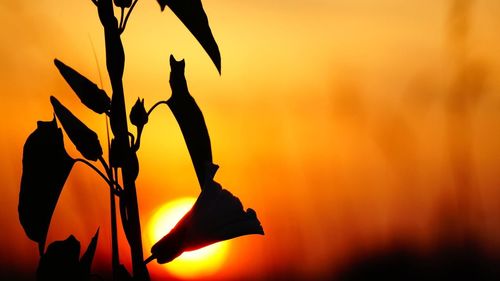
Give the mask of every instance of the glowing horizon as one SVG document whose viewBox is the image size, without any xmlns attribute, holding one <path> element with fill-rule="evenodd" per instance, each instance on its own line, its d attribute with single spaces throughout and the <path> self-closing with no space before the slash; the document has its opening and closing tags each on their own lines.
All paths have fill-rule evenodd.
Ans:
<svg viewBox="0 0 500 281">
<path fill-rule="evenodd" d="M 170 54 L 186 60 L 186 76 L 190 90 L 204 114 L 212 141 L 214 162 L 221 166 L 216 180 L 241 198 L 245 207 L 255 208 L 266 233 L 265 237 L 252 236 L 235 239 L 224 264 L 215 275 L 221 279 L 263 279 L 291 275 L 301 277 L 329 277 L 359 254 L 388 248 L 400 242 L 423 251 L 431 250 L 461 234 L 459 229 L 468 229 L 493 253 L 500 252 L 498 170 L 500 160 L 499 107 L 500 103 L 499 4 L 493 0 L 474 1 L 467 13 L 467 25 L 461 38 L 450 30 L 459 16 L 453 17 L 452 1 L 425 1 L 369 0 L 214 1 L 202 0 L 222 55 L 222 76 L 218 75 L 208 56 L 182 24 L 168 11 L 160 13 L 157 2 L 141 0 L 131 17 L 123 38 L 126 55 L 124 82 L 127 108 L 131 107 L 138 97 L 145 98 L 146 107 L 170 96 L 168 58 Z M 95 8 L 90 0 L 70 2 L 44 0 L 37 2 L 7 0 L 0 3 L 0 22 L 5 27 L 1 33 L 4 43 L 0 44 L 2 97 L 0 109 L 4 130 L 0 143 L 3 192 L 0 217 L 7 230 L 0 232 L 0 264 L 4 269 L 29 275 L 35 272 L 38 259 L 36 245 L 25 236 L 17 218 L 17 208 L 23 143 L 36 126 L 36 121 L 53 119 L 48 96 L 54 95 L 98 133 L 103 148 L 106 140 L 105 120 L 85 109 L 54 67 L 53 59 L 58 58 L 100 85 L 99 70 L 104 90 L 111 92 L 105 73 L 103 36 Z M 162 204 L 180 197 L 196 196 L 199 192 L 194 170 L 177 123 L 167 107 L 161 107 L 153 113 L 144 133 L 139 156 L 141 167 L 137 183 L 143 235 L 148 236 L 148 223 Z M 94 266 L 102 272 L 110 272 L 110 240 L 107 186 L 85 166 L 77 165 L 72 172 L 62 193 L 49 230 L 48 243 L 74 234 L 84 247 L 98 228 L 102 229 Z M 467 110 L 457 115 L 451 106 L 460 93 L 457 89 L 467 88 L 471 94 L 464 103 Z M 126 267 L 130 269 L 129 250 L 120 230 L 120 257 Z M 70 141 L 65 138 L 65 146 L 72 156 L 78 155 Z M 469 183 L 463 184 L 457 171 L 463 171 Z M 165 271 L 154 271 L 158 278 L 171 276 Z M 144 255 L 149 256 L 149 246 L 144 238 Z"/>
</svg>

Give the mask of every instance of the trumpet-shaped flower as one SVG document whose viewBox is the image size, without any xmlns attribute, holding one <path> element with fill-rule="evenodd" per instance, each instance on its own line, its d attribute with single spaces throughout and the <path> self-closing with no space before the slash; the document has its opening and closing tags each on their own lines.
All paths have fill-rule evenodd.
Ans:
<svg viewBox="0 0 500 281">
<path fill-rule="evenodd" d="M 190 211 L 188 211 L 172 230 L 153 246 L 151 250 L 152 255 L 147 261 L 157 258 L 158 263 L 166 263 L 171 261 L 186 251 L 192 251 L 214 243 L 250 234 L 264 234 L 263 229 L 258 219 L 254 210 L 249 208 L 245 211 L 240 200 L 227 190 L 222 188 L 220 184 L 214 181 L 213 177 L 217 168 L 216 165 L 211 164 L 210 170 L 212 171 L 211 176 L 208 176 L 204 187 L 198 198 Z"/>
</svg>

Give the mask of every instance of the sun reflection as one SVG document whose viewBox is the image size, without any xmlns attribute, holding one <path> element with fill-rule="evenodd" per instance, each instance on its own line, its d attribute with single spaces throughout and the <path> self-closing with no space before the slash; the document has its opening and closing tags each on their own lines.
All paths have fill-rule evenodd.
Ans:
<svg viewBox="0 0 500 281">
<path fill-rule="evenodd" d="M 211 275 L 217 272 L 221 267 L 227 256 L 229 248 L 229 241 L 223 241 L 203 248 L 195 251 L 186 252 L 173 261 L 162 266 L 170 273 L 176 277 L 188 279 L 193 278 L 198 278 Z M 159 240 L 172 229 L 185 213 L 187 213 L 193 205 L 196 199 L 191 197 L 184 197 L 166 203 L 158 209 L 148 223 L 148 237 L 152 245 Z"/>
</svg>

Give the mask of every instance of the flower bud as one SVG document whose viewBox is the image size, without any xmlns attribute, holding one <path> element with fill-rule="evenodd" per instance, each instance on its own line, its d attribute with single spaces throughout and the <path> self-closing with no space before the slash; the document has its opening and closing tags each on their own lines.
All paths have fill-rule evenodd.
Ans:
<svg viewBox="0 0 500 281">
<path fill-rule="evenodd" d="M 129 117 L 132 124 L 138 127 L 143 127 L 148 121 L 148 115 L 145 109 L 144 104 L 144 99 L 142 99 L 142 101 L 138 98 L 136 102 L 132 108 Z"/>
<path fill-rule="evenodd" d="M 122 8 L 129 8 L 131 6 L 132 2 L 132 0 L 113 0 L 113 1 L 115 5 L 116 6 Z"/>
</svg>

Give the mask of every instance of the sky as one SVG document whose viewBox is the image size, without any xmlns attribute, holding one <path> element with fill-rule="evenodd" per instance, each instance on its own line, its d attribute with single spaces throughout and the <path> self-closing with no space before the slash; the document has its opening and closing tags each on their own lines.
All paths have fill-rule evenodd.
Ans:
<svg viewBox="0 0 500 281">
<path fill-rule="evenodd" d="M 494 254 L 500 254 L 500 180 L 497 169 L 500 165 L 500 2 L 493 0 L 400 1 L 396 0 L 290 0 L 254 1 L 204 0 L 203 4 L 222 55 L 222 76 L 218 75 L 208 56 L 181 22 L 167 8 L 162 14 L 156 1 L 139 0 L 122 37 L 126 55 L 124 82 L 127 107 L 131 107 L 138 97 L 145 98 L 146 108 L 170 96 L 168 59 L 170 54 L 186 60 L 186 77 L 190 90 L 204 114 L 211 137 L 214 160 L 220 167 L 215 179 L 240 198 L 245 206 L 255 209 L 267 235 L 242 237 L 232 241 L 227 260 L 216 278 L 247 280 L 292 276 L 298 279 L 331 277 L 357 257 L 401 244 L 425 252 L 439 247 L 443 240 L 472 237 Z M 107 138 L 104 118 L 84 108 L 54 67 L 52 59 L 57 58 L 76 69 L 110 93 L 110 83 L 106 78 L 102 28 L 92 1 L 25 1 L 3 0 L 0 4 L 0 80 L 1 88 L 0 113 L 3 129 L 0 145 L 0 219 L 3 229 L 0 233 L 0 276 L 30 275 L 35 271 L 38 258 L 36 245 L 25 236 L 17 216 L 17 209 L 23 144 L 39 120 L 52 120 L 49 96 L 54 95 L 99 134 L 102 144 Z M 180 131 L 168 107 L 159 107 L 152 115 L 143 135 L 139 156 L 141 168 L 137 182 L 141 219 L 144 226 L 162 204 L 180 197 L 197 196 L 199 187 Z M 72 233 L 86 246 L 99 226 L 102 231 L 94 267 L 101 272 L 109 271 L 110 248 L 107 187 L 83 165 L 73 169 L 59 200 L 49 231 L 48 241 L 62 240 Z M 72 156 L 77 157 L 78 153 L 67 137 L 64 144 Z M 124 263 L 129 266 L 127 248 L 121 234 Z M 151 270 L 160 278 L 167 274 L 151 264 Z"/>
</svg>

